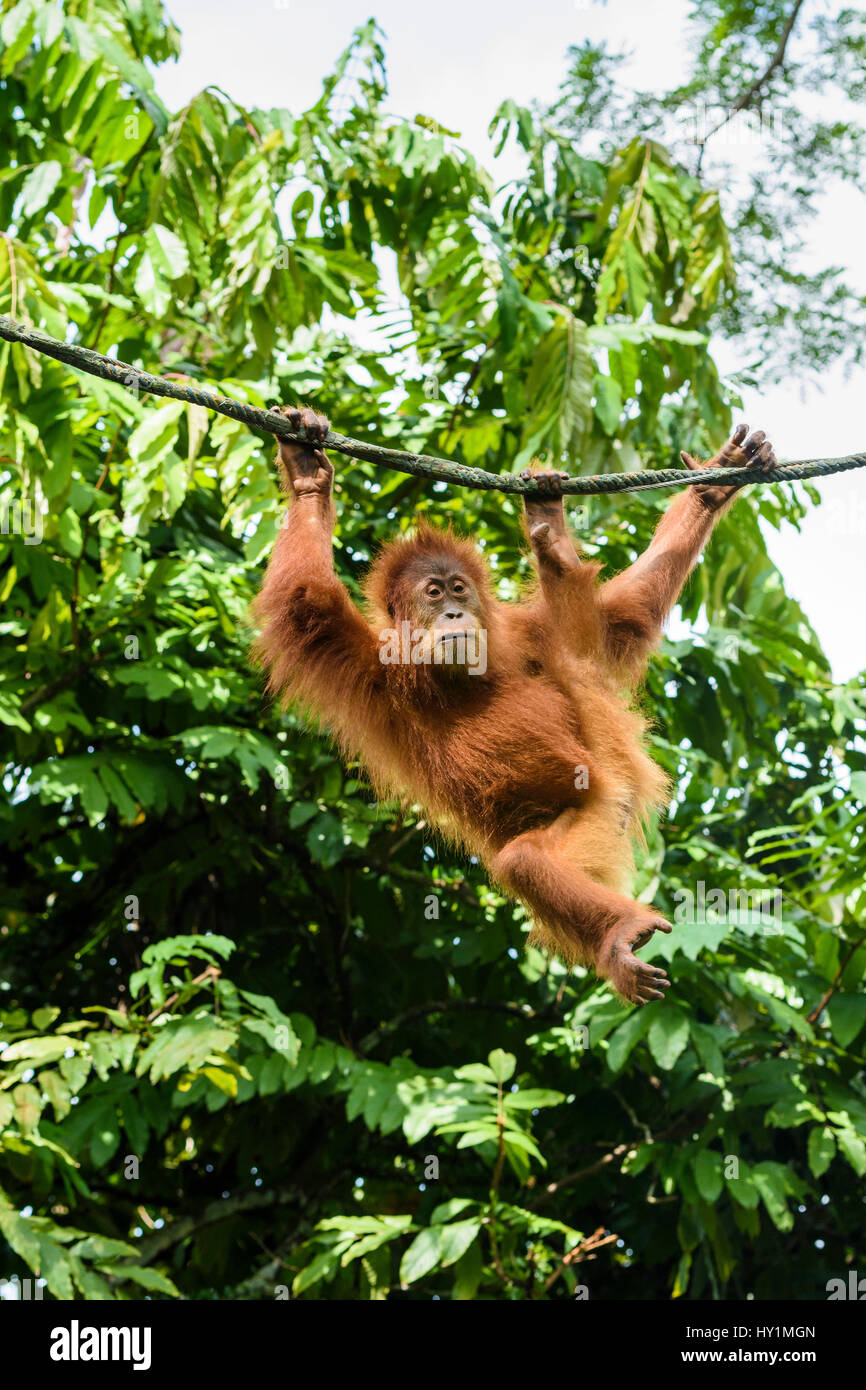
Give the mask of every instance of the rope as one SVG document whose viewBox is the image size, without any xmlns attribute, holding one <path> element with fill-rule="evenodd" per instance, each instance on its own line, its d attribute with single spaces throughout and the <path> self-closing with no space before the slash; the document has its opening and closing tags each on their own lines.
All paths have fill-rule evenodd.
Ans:
<svg viewBox="0 0 866 1390">
<path fill-rule="evenodd" d="M 154 375 L 80 345 L 60 341 L 0 315 L 0 338 L 18 343 L 81 370 L 139 392 L 191 402 L 288 441 L 306 442 L 305 430 L 293 431 L 282 415 L 214 394 L 194 384 L 180 384 Z M 692 470 L 684 469 L 649 470 L 574 477 L 564 480 L 559 490 L 565 494 L 588 495 L 696 485 L 709 480 L 713 484 L 795 481 L 866 467 L 866 452 L 841 457 L 798 461 L 764 471 L 759 467 Z M 349 456 L 412 475 L 432 478 L 461 486 L 517 494 L 545 493 L 544 485 L 509 474 L 494 474 L 452 461 L 366 443 L 329 431 L 322 446 Z"/>
</svg>

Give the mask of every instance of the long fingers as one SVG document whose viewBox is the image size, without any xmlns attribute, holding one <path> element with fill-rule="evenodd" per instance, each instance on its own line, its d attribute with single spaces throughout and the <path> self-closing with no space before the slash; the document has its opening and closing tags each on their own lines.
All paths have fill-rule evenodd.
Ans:
<svg viewBox="0 0 866 1390">
<path fill-rule="evenodd" d="M 772 444 L 768 440 L 759 451 L 755 461 L 760 464 L 766 473 L 777 466 L 777 461 Z"/>
<path fill-rule="evenodd" d="M 740 447 L 747 458 L 751 459 L 759 450 L 766 440 L 766 435 L 764 431 L 758 430 L 750 435 Z"/>
<path fill-rule="evenodd" d="M 731 444 L 737 446 L 745 457 L 748 466 L 758 465 L 764 472 L 768 472 L 778 465 L 772 444 L 768 439 L 764 431 L 759 430 L 749 434 L 747 425 L 743 424 L 738 427 L 731 439 Z"/>
<path fill-rule="evenodd" d="M 282 415 L 287 421 L 292 429 L 297 431 L 304 430 L 310 443 L 314 445 L 322 445 L 331 426 L 327 417 L 314 411 L 308 407 L 301 408 L 293 406 L 278 406 L 271 408 L 277 413 Z"/>
<path fill-rule="evenodd" d="M 561 491 L 561 484 L 568 479 L 569 473 L 556 470 L 541 470 L 523 469 L 519 475 L 522 481 L 536 480 L 541 491 L 548 493 L 555 494 Z"/>
<path fill-rule="evenodd" d="M 308 440 L 312 443 L 322 445 L 329 431 L 330 426 L 328 418 L 308 408 L 304 408 L 301 413 L 301 421 L 306 432 Z"/>
</svg>

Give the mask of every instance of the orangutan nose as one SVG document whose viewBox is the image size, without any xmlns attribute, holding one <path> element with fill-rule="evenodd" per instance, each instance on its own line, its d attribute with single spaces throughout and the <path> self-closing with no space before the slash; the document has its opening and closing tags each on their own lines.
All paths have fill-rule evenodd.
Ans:
<svg viewBox="0 0 866 1390">
<path fill-rule="evenodd" d="M 448 620 L 458 620 L 464 617 L 463 610 L 450 610 L 445 612 L 443 616 Z"/>
</svg>

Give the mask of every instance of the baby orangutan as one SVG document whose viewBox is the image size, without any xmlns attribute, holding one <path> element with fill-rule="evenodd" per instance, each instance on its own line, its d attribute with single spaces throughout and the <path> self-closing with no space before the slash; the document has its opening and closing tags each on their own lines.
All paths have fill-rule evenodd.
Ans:
<svg viewBox="0 0 866 1390">
<path fill-rule="evenodd" d="M 419 803 L 430 823 L 482 860 L 492 880 L 527 906 L 534 923 L 532 941 L 593 968 L 624 999 L 640 1004 L 663 997 L 667 974 L 634 954 L 658 930 L 672 930 L 655 909 L 627 897 L 634 837 L 648 811 L 666 800 L 666 779 L 644 750 L 644 724 L 627 699 L 704 544 L 738 487 L 704 484 L 687 487 L 668 507 L 646 552 L 625 571 L 601 584 L 598 564 L 582 561 L 567 530 L 559 486 L 564 474 L 544 472 L 545 494 L 525 497 L 525 519 L 539 577 L 533 591 L 514 605 L 496 599 L 487 561 L 473 543 L 422 523 L 412 536 L 387 543 L 372 566 L 366 582 L 367 615 L 357 610 L 334 572 L 332 466 L 320 447 L 329 423 L 311 410 L 285 407 L 282 412 L 310 443 L 279 443 L 278 459 L 290 505 L 255 606 L 261 631 L 255 654 L 268 667 L 270 690 L 301 702 L 324 720 L 347 757 L 360 757 L 378 793 Z M 775 465 L 774 453 L 764 434 L 741 425 L 708 467 Z M 702 466 L 685 454 L 688 467 Z"/>
</svg>

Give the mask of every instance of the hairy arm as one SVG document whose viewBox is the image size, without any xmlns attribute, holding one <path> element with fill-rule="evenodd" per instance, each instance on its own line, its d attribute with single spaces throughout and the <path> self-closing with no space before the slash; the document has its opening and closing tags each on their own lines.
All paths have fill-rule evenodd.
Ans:
<svg viewBox="0 0 866 1390">
<path fill-rule="evenodd" d="M 332 495 L 333 467 L 321 448 L 280 441 L 278 453 L 283 488 L 290 500 L 287 518 L 278 535 L 269 563 L 263 587 L 253 606 L 261 631 L 254 648 L 257 659 L 269 670 L 269 689 L 313 703 L 324 715 L 347 706 L 371 688 L 378 665 L 377 648 L 373 634 L 336 575 L 333 560 L 334 509 Z M 281 410 L 296 430 L 303 426 L 313 446 L 327 435 L 328 419 L 311 411 L 285 407 Z"/>
<path fill-rule="evenodd" d="M 595 584 L 600 565 L 582 561 L 566 522 L 560 484 L 569 475 L 555 471 L 537 472 L 523 470 L 521 478 L 535 477 L 546 490 L 541 494 L 524 494 L 524 516 L 526 529 L 534 555 L 542 594 L 561 641 L 578 656 L 597 646 L 601 633 L 595 595 Z"/>
<path fill-rule="evenodd" d="M 599 606 L 605 629 L 606 646 L 616 663 L 630 669 L 642 663 L 659 638 L 665 618 L 669 614 L 715 525 L 729 507 L 741 484 L 718 486 L 703 484 L 685 489 L 666 510 L 647 550 L 627 569 L 603 585 L 599 593 Z M 777 462 L 771 445 L 761 430 L 749 435 L 748 426 L 740 424 L 729 441 L 712 460 L 703 465 L 686 453 L 681 455 L 688 468 L 746 466 L 759 462 L 768 470 Z"/>
</svg>

